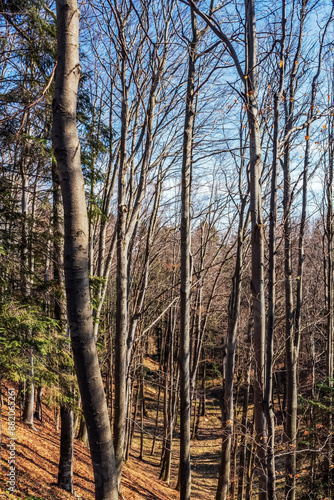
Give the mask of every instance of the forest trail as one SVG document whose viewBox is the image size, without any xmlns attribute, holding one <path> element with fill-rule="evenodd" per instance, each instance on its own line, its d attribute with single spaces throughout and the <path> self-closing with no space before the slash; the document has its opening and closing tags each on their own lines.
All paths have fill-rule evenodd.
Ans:
<svg viewBox="0 0 334 500">
<path fill-rule="evenodd" d="M 89 451 L 83 443 L 75 438 L 74 483 L 75 496 L 69 494 L 57 487 L 60 435 L 60 431 L 56 432 L 55 416 L 52 409 L 43 403 L 43 423 L 35 421 L 36 432 L 20 422 L 20 411 L 17 403 L 16 408 L 16 495 L 6 492 L 7 487 L 6 482 L 9 470 L 8 461 L 9 451 L 7 447 L 9 442 L 7 398 L 8 383 L 4 382 L 2 393 L 2 425 L 3 433 L 2 456 L 2 468 L 0 474 L 0 499 L 49 500 L 67 500 L 78 498 L 89 500 L 94 500 L 93 473 Z M 177 478 L 178 448 L 178 426 L 176 426 L 170 487 L 159 479 L 161 444 L 158 433 L 154 456 L 150 455 L 152 444 L 150 428 L 153 429 L 156 403 L 153 398 L 157 393 L 151 385 L 146 385 L 146 394 L 148 405 L 148 415 L 143 426 L 149 431 L 144 440 L 144 457 L 142 461 L 138 459 L 140 443 L 139 429 L 135 432 L 130 461 L 123 466 L 122 493 L 125 500 L 175 500 L 179 498 L 179 494 L 175 489 Z M 219 457 L 221 445 L 221 437 L 219 416 L 220 412 L 217 400 L 209 396 L 207 402 L 207 416 L 202 418 L 197 440 L 192 440 L 192 499 L 206 499 L 214 497 L 217 481 Z M 159 432 L 162 427 L 162 414 L 159 415 Z M 151 412 L 149 402 L 153 403 Z"/>
</svg>

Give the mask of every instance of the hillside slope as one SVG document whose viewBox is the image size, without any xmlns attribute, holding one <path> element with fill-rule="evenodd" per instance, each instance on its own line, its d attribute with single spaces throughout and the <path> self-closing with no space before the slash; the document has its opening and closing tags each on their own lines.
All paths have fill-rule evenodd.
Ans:
<svg viewBox="0 0 334 500">
<path fill-rule="evenodd" d="M 9 453 L 8 411 L 7 400 L 7 387 L 5 383 L 2 392 L 3 399 L 2 418 L 3 439 L 2 450 L 2 466 L 0 474 L 0 498 L 39 500 L 69 500 L 77 497 L 87 500 L 94 500 L 94 493 L 93 474 L 89 451 L 80 441 L 75 440 L 74 481 L 75 497 L 58 488 L 57 483 L 60 437 L 60 432 L 57 433 L 53 411 L 43 403 L 43 423 L 36 422 L 36 431 L 30 429 L 19 421 L 20 410 L 16 405 L 16 490 L 15 495 L 8 493 L 7 476 L 9 469 L 8 461 Z M 124 465 L 122 481 L 122 493 L 125 500 L 175 500 L 179 498 L 179 494 L 175 489 L 177 474 L 178 451 L 176 439 L 173 454 L 173 462 L 171 482 L 170 487 L 159 479 L 159 466 L 161 447 L 161 442 L 157 442 L 156 451 L 153 457 L 148 454 L 151 447 L 151 437 L 145 439 L 145 449 L 147 454 L 141 462 L 137 457 L 139 453 L 139 433 L 134 439 L 133 450 L 128 463 Z M 221 442 L 219 431 L 214 433 L 208 428 L 201 430 L 200 439 L 192 442 L 192 476 L 193 480 L 192 499 L 205 499 L 214 497 L 217 479 L 219 453 Z M 212 423 L 218 430 L 220 426 L 216 410 L 213 415 L 205 423 L 212 428 Z M 147 422 L 148 426 L 152 426 L 153 422 Z"/>
<path fill-rule="evenodd" d="M 7 389 L 5 386 L 3 393 L 2 427 L 3 431 L 2 464 L 0 475 L 0 498 L 38 500 L 68 500 L 76 498 L 57 487 L 57 480 L 59 453 L 60 432 L 56 432 L 53 412 L 43 404 L 43 423 L 36 422 L 36 432 L 30 429 L 19 421 L 19 408 L 16 409 L 16 493 L 13 495 L 7 492 L 7 475 L 9 471 L 8 459 L 9 455 L 8 445 L 9 441 L 7 398 Z M 124 465 L 122 488 L 123 495 L 126 500 L 152 499 L 171 500 L 178 498 L 177 492 L 157 479 L 157 472 L 154 467 L 148 463 L 139 462 L 136 458 L 131 457 L 128 464 Z M 75 496 L 88 500 L 94 500 L 93 473 L 90 458 L 89 450 L 79 441 L 75 439 L 74 482 Z"/>
</svg>

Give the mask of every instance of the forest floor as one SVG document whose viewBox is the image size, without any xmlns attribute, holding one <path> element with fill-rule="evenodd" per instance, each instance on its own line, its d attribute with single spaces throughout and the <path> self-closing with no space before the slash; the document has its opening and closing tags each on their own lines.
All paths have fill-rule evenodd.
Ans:
<svg viewBox="0 0 334 500">
<path fill-rule="evenodd" d="M 56 431 L 55 417 L 52 409 L 43 404 L 43 422 L 35 422 L 36 430 L 32 430 L 19 421 L 20 409 L 16 407 L 16 491 L 14 495 L 6 491 L 8 487 L 7 483 L 9 448 L 7 388 L 5 383 L 3 389 L 2 428 L 3 432 L 2 463 L 0 474 L 0 499 L 49 500 L 68 500 L 76 498 L 94 500 L 93 475 L 89 451 L 85 445 L 75 439 L 74 484 L 75 497 L 58 488 L 57 483 L 60 437 L 60 432 Z M 176 438 L 173 456 L 170 487 L 159 479 L 160 467 L 159 467 L 162 442 L 158 434 L 154 453 L 151 457 L 152 438 L 151 431 L 154 427 L 157 392 L 151 385 L 146 385 L 145 391 L 148 412 L 144 425 L 148 432 L 144 439 L 144 459 L 139 461 L 140 435 L 136 430 L 129 461 L 123 466 L 122 493 L 125 500 L 175 500 L 179 498 L 179 493 L 175 489 L 177 478 L 178 450 Z M 208 391 L 206 418 L 202 417 L 197 439 L 192 441 L 191 447 L 192 463 L 192 499 L 205 499 L 214 498 L 217 481 L 221 442 L 221 429 L 219 401 Z M 146 364 L 152 373 L 155 368 L 154 362 L 147 360 Z M 160 412 L 159 424 L 161 432 L 162 424 L 162 415 Z M 174 437 L 179 437 L 177 431 Z"/>
</svg>

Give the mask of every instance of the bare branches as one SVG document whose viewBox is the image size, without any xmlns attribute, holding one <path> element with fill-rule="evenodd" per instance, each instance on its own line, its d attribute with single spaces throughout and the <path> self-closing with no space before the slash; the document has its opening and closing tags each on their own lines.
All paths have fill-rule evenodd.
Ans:
<svg viewBox="0 0 334 500">
<path fill-rule="evenodd" d="M 0 120 L 0 124 L 7 122 L 12 120 L 18 116 L 23 113 L 23 116 L 20 127 L 16 134 L 16 136 L 18 136 L 22 130 L 23 127 L 26 119 L 28 111 L 41 101 L 46 94 L 49 89 L 54 78 L 57 65 L 57 63 L 56 62 L 53 68 L 48 82 L 44 89 L 39 97 L 28 105 L 23 109 L 21 109 L 11 115 L 4 118 Z"/>
</svg>

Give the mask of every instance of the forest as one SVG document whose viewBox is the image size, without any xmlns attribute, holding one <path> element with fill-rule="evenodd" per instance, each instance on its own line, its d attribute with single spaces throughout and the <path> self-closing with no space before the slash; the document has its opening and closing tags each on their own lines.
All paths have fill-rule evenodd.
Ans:
<svg viewBox="0 0 334 500">
<path fill-rule="evenodd" d="M 334 500 L 334 199 L 334 2 L 325 0 L 0 0 L 0 498 L 32 500 L 140 500 L 255 500 Z"/>
</svg>

